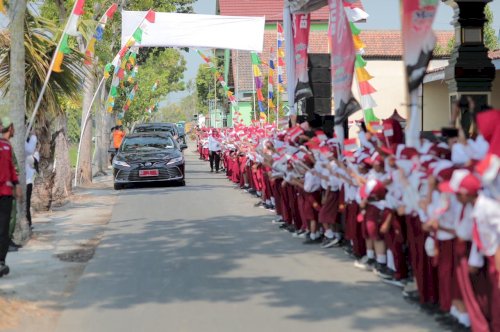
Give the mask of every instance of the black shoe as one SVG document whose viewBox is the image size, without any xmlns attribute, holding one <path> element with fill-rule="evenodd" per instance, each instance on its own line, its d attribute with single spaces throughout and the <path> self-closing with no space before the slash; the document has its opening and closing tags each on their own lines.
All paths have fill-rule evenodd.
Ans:
<svg viewBox="0 0 500 332">
<path fill-rule="evenodd" d="M 289 225 L 286 223 L 282 223 L 279 227 L 279 229 L 286 231 L 288 230 Z"/>
<path fill-rule="evenodd" d="M 290 224 L 290 226 L 289 224 L 286 230 L 290 233 L 294 233 L 296 232 L 296 228 L 294 224 Z"/>
<path fill-rule="evenodd" d="M 19 248 L 9 245 L 8 252 L 16 252 L 20 249 Z"/>
<path fill-rule="evenodd" d="M 219 173 L 219 170 L 216 170 L 216 173 Z"/>
<path fill-rule="evenodd" d="M 386 264 L 381 264 L 377 262 L 374 267 L 374 270 L 375 274 L 376 274 L 383 279 L 392 279 L 394 275 L 394 271 L 388 268 Z"/>
<path fill-rule="evenodd" d="M 10 269 L 8 265 L 6 265 L 3 263 L 1 263 L 0 266 L 0 278 L 4 276 L 4 275 L 8 275 L 10 273 Z"/>
<path fill-rule="evenodd" d="M 304 241 L 303 242 L 304 245 L 321 244 L 322 242 L 322 238 L 320 237 L 316 238 L 318 239 L 312 240 L 309 235 L 309 237 Z"/>
<path fill-rule="evenodd" d="M 325 248 L 330 248 L 338 246 L 341 240 L 341 239 L 335 237 L 331 239 L 329 239 L 325 237 L 325 242 L 324 240 L 321 246 L 321 247 L 327 249 Z"/>
<path fill-rule="evenodd" d="M 212 173 L 215 171 L 212 169 L 209 171 Z"/>
</svg>

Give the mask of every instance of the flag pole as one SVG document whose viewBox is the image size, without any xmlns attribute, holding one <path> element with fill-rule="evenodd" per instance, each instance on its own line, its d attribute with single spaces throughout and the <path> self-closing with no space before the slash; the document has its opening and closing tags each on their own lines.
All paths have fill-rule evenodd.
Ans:
<svg viewBox="0 0 500 332">
<path fill-rule="evenodd" d="M 74 182 L 74 186 L 77 186 L 78 178 L 79 159 L 81 148 L 81 144 L 84 132 L 89 118 L 91 113 L 91 109 L 96 98 L 97 94 L 105 80 L 106 80 L 104 76 L 103 76 L 95 93 L 90 104 L 86 114 L 86 117 L 81 129 L 79 145 L 78 149 L 76 165 L 75 166 L 76 168 Z M 149 10 L 148 10 L 146 14 L 134 31 L 138 29 L 143 24 L 151 9 Z M 125 44 L 126 45 L 133 37 L 133 33 L 129 38 Z M 120 50 L 115 57 L 119 55 Z M 113 79 L 115 76 L 115 74 L 113 74 Z M 108 93 L 108 97 L 109 99 L 109 95 Z"/>
<path fill-rule="evenodd" d="M 76 168 L 74 182 L 74 186 L 78 185 L 77 184 L 78 174 L 79 160 L 84 131 L 85 131 L 86 126 L 90 116 L 92 107 L 95 100 L 102 86 L 105 81 L 105 78 L 103 77 L 100 82 L 92 99 L 90 105 L 85 114 L 86 114 L 83 124 L 80 136 L 78 147 L 76 164 Z"/>
<path fill-rule="evenodd" d="M 56 57 L 61 47 L 62 41 L 67 30 L 72 16 L 78 2 L 78 0 L 75 0 L 72 10 L 66 22 L 64 29 L 57 45 L 54 53 L 45 79 L 38 98 L 33 111 L 26 131 L 25 140 L 27 139 L 31 130 L 33 123 L 38 111 L 46 89 L 52 73 L 53 72 L 53 68 L 55 64 Z"/>
<path fill-rule="evenodd" d="M 276 58 L 277 78 L 277 83 L 276 96 L 277 100 L 276 107 L 276 117 L 275 121 L 276 123 L 276 127 L 278 130 L 279 122 L 279 118 L 280 98 L 280 88 L 279 75 L 280 71 L 279 54 L 279 43 L 278 39 L 279 22 L 276 23 L 277 30 L 276 51 Z"/>
<path fill-rule="evenodd" d="M 252 80 L 253 94 L 252 92 L 253 105 L 254 121 L 258 120 L 257 119 L 256 110 L 256 100 L 255 93 L 256 95 L 255 77 L 254 69 L 254 65 L 252 62 Z"/>
</svg>

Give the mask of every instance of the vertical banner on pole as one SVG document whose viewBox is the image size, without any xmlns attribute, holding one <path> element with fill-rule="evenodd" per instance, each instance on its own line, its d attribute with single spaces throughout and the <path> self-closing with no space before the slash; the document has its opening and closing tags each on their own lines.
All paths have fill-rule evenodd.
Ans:
<svg viewBox="0 0 500 332">
<path fill-rule="evenodd" d="M 350 24 L 348 20 L 344 9 L 342 0 L 329 0 L 330 21 L 331 29 L 330 41 L 332 49 L 331 56 L 331 65 L 332 85 L 335 102 L 335 132 L 340 142 L 343 142 L 345 136 L 343 122 L 347 121 L 349 116 L 361 109 L 360 105 L 353 96 L 352 91 L 352 86 L 356 51 L 354 45 Z"/>
<path fill-rule="evenodd" d="M 409 123 L 406 132 L 406 143 L 410 146 L 417 146 L 419 141 L 419 131 L 420 121 L 418 121 L 420 116 L 418 108 L 418 90 L 423 81 L 427 67 L 431 59 L 436 43 L 436 37 L 432 29 L 432 27 L 435 17 L 439 0 L 401 0 L 402 8 L 402 34 L 404 50 L 404 62 L 406 70 L 409 101 L 410 109 L 408 119 Z"/>
<path fill-rule="evenodd" d="M 295 55 L 295 73 L 296 77 L 295 96 L 295 102 L 307 98 L 312 97 L 313 95 L 309 82 L 308 69 L 308 56 L 307 52 L 309 44 L 309 34 L 311 22 L 309 14 L 292 14 L 293 39 Z"/>
</svg>

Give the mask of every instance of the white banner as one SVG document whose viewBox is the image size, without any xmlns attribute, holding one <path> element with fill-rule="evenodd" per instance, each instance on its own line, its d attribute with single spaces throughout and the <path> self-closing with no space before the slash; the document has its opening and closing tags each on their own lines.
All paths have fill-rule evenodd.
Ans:
<svg viewBox="0 0 500 332">
<path fill-rule="evenodd" d="M 183 47 L 229 49 L 251 51 L 262 53 L 265 23 L 265 17 L 244 17 L 211 15 L 168 13 L 156 13 L 155 23 L 151 23 L 144 29 L 141 47 Z M 122 11 L 122 47 L 133 34 L 135 28 L 140 24 L 146 13 L 138 11 Z"/>
</svg>

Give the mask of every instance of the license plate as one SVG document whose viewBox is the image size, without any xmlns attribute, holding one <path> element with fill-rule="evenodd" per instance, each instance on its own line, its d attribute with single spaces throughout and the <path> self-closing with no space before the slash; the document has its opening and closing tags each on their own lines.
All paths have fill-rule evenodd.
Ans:
<svg viewBox="0 0 500 332">
<path fill-rule="evenodd" d="M 142 177 L 155 177 L 159 175 L 159 170 L 155 169 L 151 169 L 153 170 L 139 170 L 139 176 Z"/>
</svg>

